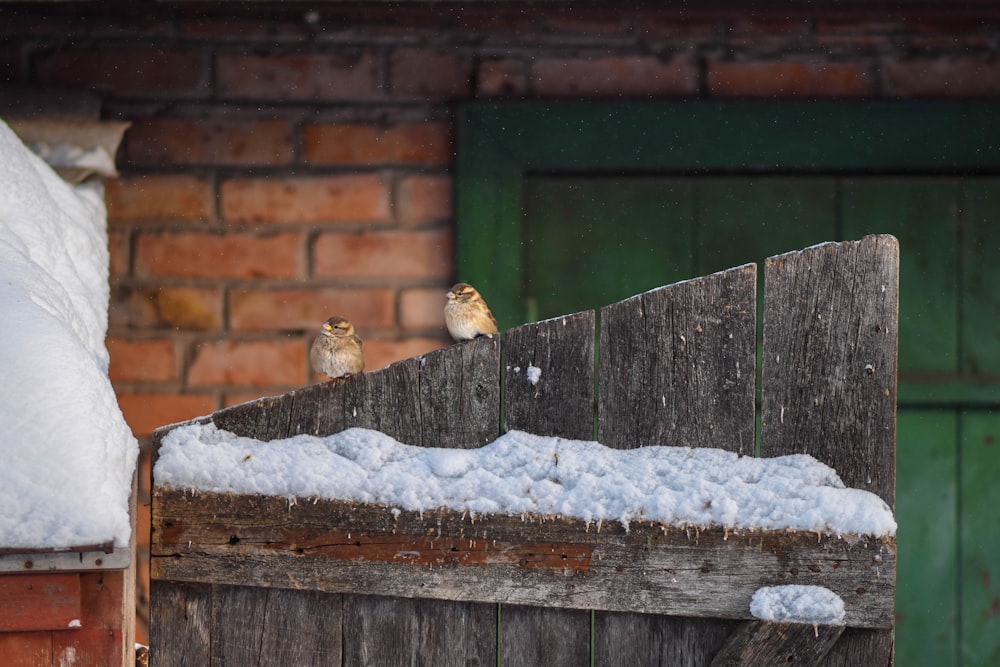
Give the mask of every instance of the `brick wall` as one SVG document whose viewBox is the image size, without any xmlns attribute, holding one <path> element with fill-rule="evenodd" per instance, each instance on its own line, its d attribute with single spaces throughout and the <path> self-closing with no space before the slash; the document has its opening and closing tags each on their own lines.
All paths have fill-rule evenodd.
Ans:
<svg viewBox="0 0 1000 667">
<path fill-rule="evenodd" d="M 110 315 L 111 374 L 126 418 L 144 444 L 155 427 L 316 381 L 307 366 L 307 347 L 319 323 L 334 313 L 351 318 L 364 340 L 368 369 L 447 345 L 441 310 L 445 288 L 454 281 L 452 200 L 454 105 L 465 100 L 586 97 L 613 98 L 826 98 L 995 97 L 1000 95 L 1000 20 L 983 19 L 870 16 L 822 17 L 759 13 L 757 20 L 706 13 L 694 18 L 656 9 L 623 13 L 564 4 L 461 8 L 453 5 L 315 5 L 318 9 L 195 5 L 116 12 L 79 3 L 0 5 L 0 81 L 98 93 L 104 118 L 132 120 L 119 159 L 121 177 L 107 185 L 113 294 Z M 148 532 L 148 516 L 140 516 L 140 538 Z"/>
</svg>

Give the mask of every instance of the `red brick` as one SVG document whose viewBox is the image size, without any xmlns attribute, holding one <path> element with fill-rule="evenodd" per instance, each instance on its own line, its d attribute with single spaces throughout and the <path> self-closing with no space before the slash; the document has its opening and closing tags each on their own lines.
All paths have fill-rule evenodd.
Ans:
<svg viewBox="0 0 1000 667">
<path fill-rule="evenodd" d="M 772 18 L 757 19 L 738 18 L 731 21 L 728 27 L 728 32 L 736 34 L 764 34 L 773 35 L 806 34 L 812 30 L 812 20 L 807 18 Z"/>
<path fill-rule="evenodd" d="M 390 328 L 395 322 L 394 294 L 392 290 L 379 288 L 367 289 L 314 288 L 308 289 L 235 291 L 231 294 L 229 312 L 230 327 L 235 330 L 304 330 L 311 334 L 318 331 L 321 323 L 333 315 L 340 315 L 349 319 L 359 331 L 368 328 Z"/>
<path fill-rule="evenodd" d="M 291 232 L 271 234 L 234 233 L 218 234 L 194 232 L 160 232 L 139 234 L 136 242 L 135 273 L 139 277 L 236 278 L 294 278 L 303 276 L 302 264 L 301 235 Z"/>
<path fill-rule="evenodd" d="M 344 123 L 340 124 L 306 126 L 304 136 L 304 150 L 306 159 L 313 164 L 361 164 L 365 165 L 394 164 L 445 165 L 451 163 L 452 151 L 449 125 L 438 123 L 407 123 L 385 127 L 377 125 Z"/>
<path fill-rule="evenodd" d="M 265 178 L 234 179 L 226 181 L 221 185 L 222 213 L 226 221 L 248 223 L 314 222 L 382 222 L 390 219 L 389 188 L 384 179 L 376 173 L 332 176 L 287 178 L 283 179 Z"/>
<path fill-rule="evenodd" d="M 343 100 L 372 98 L 378 94 L 378 62 L 374 55 L 360 51 L 338 50 L 338 53 L 269 54 L 225 53 L 217 56 L 217 91 L 221 96 L 277 100 Z"/>
<path fill-rule="evenodd" d="M 723 61 L 710 62 L 708 66 L 708 86 L 711 96 L 722 97 L 856 97 L 868 95 L 871 88 L 865 65 L 857 62 L 811 62 L 786 60 L 782 61 L 753 61 L 749 62 Z"/>
<path fill-rule="evenodd" d="M 98 48 L 64 48 L 40 59 L 37 65 L 39 83 L 77 87 L 92 87 L 123 95 L 142 95 L 152 97 L 167 97 L 188 96 L 207 93 L 205 58 L 197 49 L 189 47 L 184 50 L 128 48 L 115 48 L 104 45 Z"/>
<path fill-rule="evenodd" d="M 202 343 L 195 346 L 188 374 L 189 386 L 235 385 L 272 386 L 301 384 L 306 376 L 307 366 L 307 346 L 301 339 L 246 341 L 224 340 Z"/>
<path fill-rule="evenodd" d="M 576 8 L 572 11 L 545 12 L 543 21 L 546 28 L 556 32 L 569 34 L 573 33 L 590 37 L 609 37 L 624 36 L 629 26 L 629 21 L 623 18 L 623 13 L 615 8 L 608 9 L 593 6 Z"/>
<path fill-rule="evenodd" d="M 448 288 L 443 285 L 438 288 L 418 288 L 402 290 L 400 298 L 400 325 L 404 330 L 423 331 L 435 329 L 443 331 L 445 326 L 444 321 L 443 309 L 446 301 L 445 294 Z"/>
<path fill-rule="evenodd" d="M 399 340 L 387 340 L 373 339 L 364 341 L 364 350 L 366 365 L 366 370 L 371 371 L 380 369 L 391 363 L 428 353 L 449 345 L 453 342 L 445 336 L 440 338 L 407 338 Z"/>
<path fill-rule="evenodd" d="M 108 232 L 109 256 L 109 274 L 112 279 L 116 279 L 128 275 L 130 268 L 130 236 L 126 231 L 110 229 Z"/>
<path fill-rule="evenodd" d="M 206 331 L 220 329 L 222 325 L 223 291 L 219 288 L 187 288 L 183 287 L 137 288 L 118 286 L 112 290 L 109 312 L 110 327 L 115 328 L 164 328 Z"/>
<path fill-rule="evenodd" d="M 511 59 L 490 59 L 481 61 L 477 69 L 476 82 L 476 96 L 481 97 L 517 97 L 527 95 L 529 91 L 528 67 L 523 61 Z"/>
<path fill-rule="evenodd" d="M 881 62 L 881 73 L 883 93 L 888 96 L 903 97 L 1000 97 L 1000 62 L 973 59 L 922 58 L 909 60 L 885 59 Z"/>
<path fill-rule="evenodd" d="M 291 128 L 286 120 L 270 120 L 239 122 L 204 121 L 176 119 L 155 119 L 135 122 L 125 135 L 125 147 L 127 158 L 131 163 L 145 165 L 201 164 L 221 165 L 278 165 L 290 163 L 292 159 Z"/>
<path fill-rule="evenodd" d="M 211 185 L 206 180 L 184 175 L 149 175 L 141 176 L 121 177 L 107 181 L 105 198 L 110 221 L 137 221 L 210 220 L 215 217 Z"/>
<path fill-rule="evenodd" d="M 638 16 L 634 30 L 636 34 L 644 38 L 659 38 L 668 37 L 673 39 L 695 37 L 708 37 L 714 35 L 717 31 L 716 23 L 707 19 L 697 19 L 687 20 L 679 19 L 672 15 L 666 18 L 660 15 L 652 14 Z"/>
<path fill-rule="evenodd" d="M 455 53 L 436 53 L 418 49 L 398 49 L 391 54 L 390 61 L 391 92 L 394 97 L 410 97 L 433 100 L 441 100 L 468 97 L 471 91 L 470 86 L 472 67 L 468 59 Z"/>
<path fill-rule="evenodd" d="M 394 231 L 320 234 L 315 240 L 313 250 L 314 272 L 318 276 L 396 278 L 448 278 L 452 273 L 452 240 L 450 232 L 443 230 L 423 230 L 419 231 Z"/>
<path fill-rule="evenodd" d="M 161 339 L 149 340 L 130 340 L 117 337 L 109 337 L 106 342 L 110 355 L 109 377 L 114 382 L 164 382 L 178 379 L 176 351 L 173 341 Z"/>
<path fill-rule="evenodd" d="M 420 176 L 404 177 L 397 186 L 396 210 L 399 221 L 405 224 L 421 224 L 445 221 L 452 219 L 452 181 L 450 177 L 442 176 Z"/>
<path fill-rule="evenodd" d="M 535 93 L 540 96 L 606 96 L 691 95 L 697 92 L 697 72 L 687 55 L 665 62 L 652 56 L 610 56 L 605 57 L 564 59 L 542 58 L 533 63 L 532 72 Z"/>
<path fill-rule="evenodd" d="M 211 414 L 217 407 L 215 396 L 204 394 L 133 393 L 132 393 L 118 393 L 118 402 L 128 424 L 136 436 L 150 435 L 157 427 L 183 421 L 199 416 Z"/>
</svg>

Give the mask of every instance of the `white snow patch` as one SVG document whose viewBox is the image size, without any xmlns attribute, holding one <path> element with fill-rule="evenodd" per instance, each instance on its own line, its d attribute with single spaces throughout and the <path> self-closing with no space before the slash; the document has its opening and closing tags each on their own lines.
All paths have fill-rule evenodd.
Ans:
<svg viewBox="0 0 1000 667">
<path fill-rule="evenodd" d="M 541 368 L 529 365 L 526 372 L 526 377 L 529 382 L 533 385 L 537 385 L 541 377 L 542 373 Z"/>
<path fill-rule="evenodd" d="M 824 587 L 801 585 L 785 585 L 770 587 L 762 587 L 755 592 L 750 603 L 750 612 L 756 618 L 767 621 L 804 623 L 818 625 L 840 625 L 844 623 L 845 609 L 843 600 L 835 593 Z"/>
<path fill-rule="evenodd" d="M 718 526 L 734 529 L 791 529 L 839 534 L 894 535 L 897 528 L 890 508 L 871 492 L 846 488 L 833 469 L 804 454 L 764 459 L 745 457 L 719 449 L 651 446 L 628 450 L 615 450 L 594 442 L 570 440 L 512 431 L 479 449 L 463 450 L 417 447 L 400 443 L 378 431 L 354 428 L 323 438 L 305 435 L 269 442 L 240 437 L 207 423 L 180 426 L 164 437 L 154 471 L 155 485 L 208 492 L 336 499 L 377 504 L 414 511 L 448 508 L 459 512 L 558 515 L 590 521 L 617 520 L 627 528 L 630 521 L 645 520 L 680 526 Z"/>
<path fill-rule="evenodd" d="M 121 414 L 107 373 L 109 359 L 105 343 L 109 300 L 107 231 L 102 187 L 95 185 L 71 187 L 25 147 L 7 125 L 0 120 L 0 313 L 0 363 L 4 381 L 0 385 L 0 462 L 0 547 L 57 548 L 112 542 L 126 547 L 130 536 L 129 503 L 138 447 Z"/>
</svg>

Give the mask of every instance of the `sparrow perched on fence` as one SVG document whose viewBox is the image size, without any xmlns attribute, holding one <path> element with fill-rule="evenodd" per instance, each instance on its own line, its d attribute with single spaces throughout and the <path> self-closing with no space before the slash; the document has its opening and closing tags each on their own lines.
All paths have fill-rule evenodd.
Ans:
<svg viewBox="0 0 1000 667">
<path fill-rule="evenodd" d="M 353 325 L 343 317 L 335 316 L 328 319 L 321 328 L 320 334 L 313 342 L 310 351 L 310 361 L 312 369 L 316 372 L 325 374 L 333 379 L 361 373 L 364 367 L 361 339 L 356 335 Z"/>
<path fill-rule="evenodd" d="M 490 335 L 498 331 L 497 323 L 489 308 L 477 290 L 467 283 L 457 283 L 447 293 L 447 299 L 444 309 L 446 325 L 451 336 L 457 341 L 469 340 L 482 335 Z"/>
</svg>

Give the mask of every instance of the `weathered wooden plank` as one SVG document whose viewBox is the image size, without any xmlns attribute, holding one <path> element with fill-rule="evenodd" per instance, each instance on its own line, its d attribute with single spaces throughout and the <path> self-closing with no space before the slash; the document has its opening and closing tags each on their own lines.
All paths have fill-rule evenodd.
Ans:
<svg viewBox="0 0 1000 667">
<path fill-rule="evenodd" d="M 874 630 L 863 628 L 854 628 L 848 627 L 820 663 L 821 667 L 891 667 L 893 663 L 893 629 L 880 629 Z"/>
<path fill-rule="evenodd" d="M 756 301 L 756 266 L 752 264 L 650 291 L 602 309 L 600 330 L 599 440 L 610 447 L 627 448 L 655 444 L 714 447 L 752 455 L 755 437 Z M 719 645 L 711 641 L 729 627 L 718 620 L 687 620 L 656 617 L 649 620 L 656 630 L 651 637 L 648 627 L 601 619 L 602 636 L 595 638 L 596 662 L 604 664 L 642 645 L 647 652 L 657 651 L 653 637 L 679 657 L 677 664 L 705 665 Z M 739 618 L 748 613 L 749 596 L 741 609 L 732 609 L 726 614 L 700 614 L 682 610 L 679 604 L 661 607 L 658 611 L 679 616 L 713 616 Z M 719 593 L 703 591 L 709 599 Z"/>
<path fill-rule="evenodd" d="M 150 667 L 202 667 L 211 663 L 212 586 L 207 583 L 187 583 L 172 581 L 150 580 Z"/>
<path fill-rule="evenodd" d="M 420 444 L 433 447 L 465 448 L 477 447 L 492 441 L 497 437 L 500 420 L 500 335 L 481 337 L 434 351 L 420 358 L 419 373 L 419 393 L 421 417 L 420 439 L 410 444 Z"/>
<path fill-rule="evenodd" d="M 76 573 L 28 574 L 16 574 L 0 576 L 0 632 L 55 630 L 70 629 L 72 621 L 81 622 L 81 590 L 80 575 Z"/>
<path fill-rule="evenodd" d="M 654 290 L 601 309 L 599 440 L 610 447 L 629 448 L 649 444 L 714 447 L 751 455 L 754 449 L 754 405 L 756 345 L 756 266 L 751 264 Z"/>
<path fill-rule="evenodd" d="M 513 328 L 504 334 L 505 371 L 504 376 L 505 426 L 507 430 L 523 430 L 537 434 L 592 441 L 594 434 L 594 353 L 595 314 L 593 310 Z"/>
<path fill-rule="evenodd" d="M 590 664 L 591 611 L 579 609 L 559 609 L 508 604 L 503 604 L 501 608 L 500 652 L 502 664 L 511 667 L 531 667 L 537 665 L 556 667 L 573 667 Z"/>
<path fill-rule="evenodd" d="M 496 665 L 496 605 L 444 604 L 439 601 L 368 596 L 345 596 L 345 634 L 344 665 L 408 665 L 419 664 L 452 667 Z M 385 635 L 392 636 L 392 641 L 377 641 Z"/>
<path fill-rule="evenodd" d="M 212 664 L 227 665 L 283 665 L 320 666 L 341 664 L 342 596 L 314 591 L 216 585 L 212 587 L 212 627 L 211 646 Z"/>
<path fill-rule="evenodd" d="M 765 272 L 764 345 L 762 372 L 761 456 L 807 453 L 833 467 L 848 486 L 873 491 L 892 506 L 894 502 L 896 366 L 898 291 L 898 244 L 892 236 L 869 236 L 857 242 L 831 243 L 767 259 Z"/>
<path fill-rule="evenodd" d="M 585 312 L 525 325 L 504 333 L 504 422 L 507 430 L 522 430 L 537 434 L 591 440 L 594 433 L 594 311 Z M 501 608 L 500 649 L 505 664 L 571 666 L 590 663 L 591 623 L 589 611 L 505 605 Z M 570 569 L 589 566 L 589 549 L 564 546 L 548 553 L 561 557 L 562 565 Z"/>
<path fill-rule="evenodd" d="M 893 507 L 895 494 L 895 463 L 898 308 L 898 243 L 894 237 L 876 234 L 856 242 L 830 243 L 767 259 L 765 266 L 761 452 L 764 457 L 806 452 L 833 467 L 848 486 L 873 491 Z M 823 661 L 823 665 L 883 665 L 892 657 L 892 629 L 845 633 Z"/>
<path fill-rule="evenodd" d="M 634 521 L 628 532 L 617 522 L 599 525 L 571 519 L 490 515 L 473 517 L 446 510 L 395 513 L 388 507 L 319 500 L 291 504 L 285 498 L 180 492 L 157 489 L 158 501 L 154 506 L 151 575 L 154 579 L 305 588 L 333 592 L 364 591 L 376 595 L 429 598 L 741 619 L 749 618 L 749 600 L 759 587 L 792 583 L 826 586 L 844 599 L 848 626 L 889 627 L 895 576 L 895 540 L 783 532 L 734 532 L 672 528 Z"/>
<path fill-rule="evenodd" d="M 775 665 L 790 665 L 802 667 L 812 667 L 820 663 L 844 632 L 844 626 L 785 623 L 775 623 L 760 621 L 750 621 L 741 625 L 728 639 L 720 651 L 710 663 L 710 667 L 771 667 Z"/>
<path fill-rule="evenodd" d="M 269 440 L 285 437 L 288 432 L 291 407 L 295 397 L 295 391 L 280 396 L 266 397 L 220 410 L 212 415 L 212 421 L 220 428 L 242 436 L 251 437 L 262 440 Z"/>
<path fill-rule="evenodd" d="M 595 654 L 600 657 L 600 664 L 604 667 L 631 667 L 639 665 L 685 665 L 700 664 L 692 661 L 716 653 L 740 622 L 733 620 L 720 620 L 710 623 L 696 623 L 684 618 L 649 614 L 595 612 Z M 629 643 L 622 642 L 621 638 L 631 636 L 645 639 Z"/>
<path fill-rule="evenodd" d="M 394 363 L 381 370 L 360 374 L 353 383 L 345 385 L 343 408 L 343 428 L 355 426 L 377 429 L 405 443 L 452 447 L 477 446 L 494 439 L 499 426 L 498 406 L 486 407 L 484 403 L 499 396 L 499 342 L 496 338 L 473 341 L 427 358 L 413 358 Z M 370 656 L 390 646 L 406 655 L 402 663 L 391 661 L 379 664 L 412 663 L 421 652 L 441 656 L 440 664 L 459 664 L 466 654 L 485 649 L 496 658 L 496 607 L 493 603 L 483 610 L 468 602 L 433 600 L 420 605 L 422 622 L 419 645 L 407 641 L 398 619 L 409 613 L 409 602 L 402 600 L 381 600 L 371 596 L 378 593 L 377 588 L 363 585 L 344 590 L 345 628 L 356 628 L 363 623 L 364 633 L 350 632 L 344 634 L 344 653 L 349 661 L 352 655 Z M 456 624 L 475 626 L 468 639 L 486 643 L 484 648 L 454 642 L 450 628 Z M 489 422 L 470 427 L 456 422 L 457 414 L 448 410 L 460 406 L 469 418 L 489 418 Z M 444 373 L 454 373 L 446 387 L 434 387 L 433 382 L 441 380 Z M 347 531 L 356 530 L 356 524 L 345 524 Z M 358 664 L 374 664 L 366 660 Z"/>
</svg>

